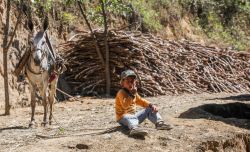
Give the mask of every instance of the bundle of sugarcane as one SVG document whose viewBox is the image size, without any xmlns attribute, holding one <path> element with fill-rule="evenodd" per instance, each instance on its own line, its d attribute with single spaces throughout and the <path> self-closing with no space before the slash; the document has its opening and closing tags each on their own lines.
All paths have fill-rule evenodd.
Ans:
<svg viewBox="0 0 250 152">
<path fill-rule="evenodd" d="M 189 42 L 185 40 L 181 41 L 173 41 L 160 39 L 150 34 L 143 34 L 139 32 L 130 32 L 120 31 L 118 32 L 110 32 L 108 36 L 108 41 L 110 52 L 110 57 L 111 89 L 114 94 L 119 89 L 120 73 L 126 69 L 131 69 L 135 71 L 139 78 L 139 93 L 145 96 L 152 96 L 170 94 L 192 93 L 209 92 L 241 92 L 250 90 L 250 65 L 249 60 L 250 54 L 220 48 L 204 46 L 193 42 Z M 59 49 L 66 61 L 68 69 L 65 74 L 68 82 L 73 86 L 75 91 L 85 94 L 91 93 L 102 94 L 105 92 L 105 69 L 99 58 L 91 35 L 87 33 L 81 33 L 74 41 L 70 41 L 64 44 L 60 45 Z M 104 36 L 100 30 L 95 32 L 98 39 L 98 44 L 103 55 L 105 53 Z"/>
</svg>

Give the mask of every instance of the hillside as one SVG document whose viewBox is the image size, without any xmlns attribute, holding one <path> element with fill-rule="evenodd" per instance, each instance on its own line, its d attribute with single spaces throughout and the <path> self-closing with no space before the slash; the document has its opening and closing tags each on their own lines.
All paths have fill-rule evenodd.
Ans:
<svg viewBox="0 0 250 152">
<path fill-rule="evenodd" d="M 143 16 L 144 23 L 149 30 L 154 30 L 158 33 L 164 37 L 168 39 L 187 39 L 193 41 L 195 41 L 209 45 L 214 45 L 226 47 L 230 47 L 234 48 L 238 50 L 249 50 L 250 46 L 249 40 L 250 38 L 250 21 L 249 23 L 250 15 L 250 2 L 246 0 L 206 0 L 202 1 L 190 0 L 177 1 L 167 0 L 149 0 L 147 1 L 141 1 L 131 2 Z"/>
<path fill-rule="evenodd" d="M 160 37 L 171 40 L 177 40 L 184 39 L 197 42 L 203 45 L 207 45 L 221 47 L 231 47 L 231 49 L 245 50 L 249 50 L 249 15 L 249 2 L 244 0 L 228 1 L 222 1 L 208 0 L 200 2 L 191 0 L 179 1 L 157 0 L 157 2 L 151 0 L 147 1 L 124 1 L 120 3 L 130 10 L 126 12 L 124 9 L 117 9 L 109 14 L 109 28 L 113 30 L 117 29 L 130 30 L 139 30 L 145 33 L 149 32 Z M 53 3 L 49 0 L 43 4 L 34 3 L 32 7 L 34 12 L 33 17 L 36 27 L 40 27 L 44 16 L 39 11 L 39 7 L 43 6 L 49 14 L 50 20 L 50 26 L 49 31 L 50 37 L 55 48 L 59 46 L 60 43 L 65 42 L 80 31 L 88 31 L 86 24 L 81 16 L 78 6 L 74 4 L 64 4 L 57 2 Z M 8 53 L 8 65 L 9 81 L 13 106 L 24 106 L 29 104 L 29 98 L 27 82 L 16 83 L 17 79 L 11 74 L 20 58 L 24 52 L 28 45 L 28 41 L 27 18 L 23 17 L 22 21 L 18 28 L 11 47 Z M 93 1 L 86 5 L 86 12 L 93 28 L 102 28 L 99 18 L 94 15 L 96 11 L 94 7 L 97 3 Z M 16 22 L 20 4 L 16 1 L 12 1 L 11 6 L 11 19 L 10 28 L 12 32 Z M 0 0 L 0 13 L 1 17 L 0 26 L 2 30 L 4 28 L 6 16 L 6 1 Z M 0 65 L 0 72 L 3 76 L 2 57 L 1 51 Z M 3 30 L 0 34 L 1 41 L 3 39 Z M 1 76 L 0 81 L 3 85 L 3 80 Z M 4 106 L 2 102 L 0 106 Z"/>
</svg>

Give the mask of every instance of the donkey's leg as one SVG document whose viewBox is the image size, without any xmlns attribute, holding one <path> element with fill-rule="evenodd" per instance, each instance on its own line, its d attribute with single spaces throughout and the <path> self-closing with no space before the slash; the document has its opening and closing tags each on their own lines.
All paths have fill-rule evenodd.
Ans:
<svg viewBox="0 0 250 152">
<path fill-rule="evenodd" d="M 50 109 L 49 122 L 50 126 L 52 122 L 52 118 L 53 114 L 52 115 L 53 111 L 53 107 L 55 98 L 57 83 L 57 80 L 56 79 L 52 81 L 49 87 L 49 99 Z"/>
<path fill-rule="evenodd" d="M 48 103 L 46 95 L 46 92 L 47 86 L 44 86 L 42 90 L 41 96 L 42 96 L 43 105 L 44 109 L 44 115 L 43 119 L 42 126 L 46 126 L 47 122 L 47 117 L 48 107 Z"/>
<path fill-rule="evenodd" d="M 35 94 L 35 90 L 32 85 L 30 85 L 31 97 L 31 121 L 29 125 L 29 127 L 33 127 L 34 123 L 35 125 L 35 121 L 34 117 L 36 104 Z"/>
</svg>

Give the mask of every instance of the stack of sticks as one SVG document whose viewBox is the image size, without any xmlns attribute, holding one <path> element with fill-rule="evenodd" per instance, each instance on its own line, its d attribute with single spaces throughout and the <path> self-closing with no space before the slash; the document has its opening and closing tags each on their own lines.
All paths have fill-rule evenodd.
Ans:
<svg viewBox="0 0 250 152">
<path fill-rule="evenodd" d="M 234 50 L 204 46 L 200 44 L 184 40 L 180 41 L 164 40 L 150 34 L 143 34 L 139 32 L 129 32 L 121 31 L 117 32 L 111 31 L 108 36 L 108 41 L 110 53 L 111 90 L 114 95 L 120 87 L 120 75 L 123 70 L 130 69 L 134 70 L 138 76 L 138 90 L 141 95 L 146 96 L 169 95 L 175 94 L 208 92 L 212 93 L 225 92 L 241 92 L 250 91 L 250 53 L 233 51 Z M 68 70 L 65 72 L 67 82 L 74 88 L 74 91 L 84 94 L 105 94 L 105 69 L 99 58 L 91 34 L 82 32 L 72 40 L 61 45 L 58 49 L 66 61 Z M 105 51 L 104 36 L 101 31 L 95 31 L 98 40 L 98 44 L 105 58 Z"/>
</svg>

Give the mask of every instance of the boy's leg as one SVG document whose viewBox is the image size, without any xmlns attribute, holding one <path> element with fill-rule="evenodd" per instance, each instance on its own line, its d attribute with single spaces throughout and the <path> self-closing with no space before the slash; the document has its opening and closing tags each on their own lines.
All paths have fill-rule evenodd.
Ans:
<svg viewBox="0 0 250 152">
<path fill-rule="evenodd" d="M 117 122 L 124 126 L 128 127 L 130 131 L 129 135 L 132 136 L 144 136 L 148 134 L 148 132 L 139 128 L 138 127 L 139 121 L 137 117 L 133 115 L 127 114 L 128 115 L 124 115 L 122 119 Z"/>
<path fill-rule="evenodd" d="M 134 115 L 126 114 L 128 115 L 124 115 L 123 118 L 118 121 L 118 123 L 120 123 L 122 125 L 126 126 L 130 129 L 137 128 L 139 123 L 139 122 L 138 118 Z"/>
<path fill-rule="evenodd" d="M 166 124 L 162 119 L 162 118 L 158 112 L 153 112 L 151 108 L 148 107 L 148 108 L 142 110 L 136 113 L 135 116 L 138 118 L 139 122 L 140 123 L 141 123 L 147 118 L 153 123 L 155 124 L 156 128 L 156 129 L 161 130 L 169 130 L 173 128 L 173 126 L 169 124 Z"/>
<path fill-rule="evenodd" d="M 151 108 L 147 107 L 149 108 L 146 108 L 136 113 L 135 116 L 138 118 L 139 122 L 140 123 L 142 123 L 147 117 L 152 123 L 156 124 L 158 122 L 162 121 L 162 119 L 159 113 L 157 112 L 153 112 Z"/>
</svg>

